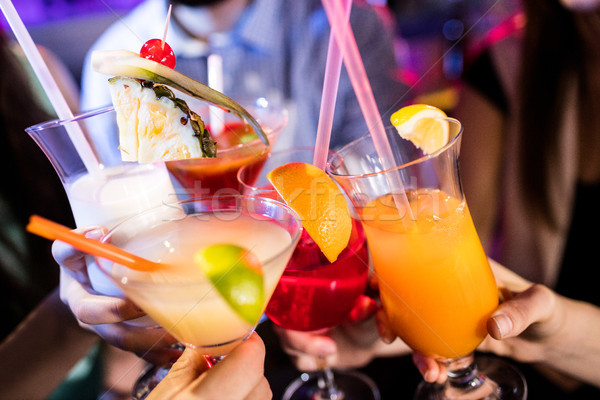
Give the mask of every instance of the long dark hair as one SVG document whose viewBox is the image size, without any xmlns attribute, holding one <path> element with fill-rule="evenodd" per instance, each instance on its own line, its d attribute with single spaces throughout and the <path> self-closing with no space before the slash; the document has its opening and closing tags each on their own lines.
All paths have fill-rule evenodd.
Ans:
<svg viewBox="0 0 600 400">
<path fill-rule="evenodd" d="M 0 211 L 3 226 L 0 230 L 0 244 L 3 250 L 0 256 L 0 296 L 3 308 L 3 321 L 9 320 L 0 330 L 0 338 L 4 337 L 38 302 L 58 284 L 58 267 L 51 256 L 50 242 L 27 233 L 25 229 L 29 216 L 36 213 L 73 226 L 69 205 L 61 183 L 48 160 L 35 143 L 24 130 L 28 126 L 51 119 L 52 115 L 43 107 L 22 62 L 15 56 L 8 38 L 0 30 L 0 116 L 0 166 L 2 173 L 2 184 L 0 188 Z"/>
<path fill-rule="evenodd" d="M 561 150 L 558 142 L 560 129 L 564 116 L 566 94 L 569 79 L 576 79 L 578 114 L 578 135 L 600 135 L 600 12 L 575 13 L 564 8 L 558 1 L 540 0 L 525 0 L 524 4 L 527 21 L 524 40 L 521 85 L 521 143 L 522 175 L 523 188 L 531 213 L 555 228 L 557 223 L 549 194 L 549 183 L 552 177 L 547 176 L 546 165 L 557 161 L 557 156 Z"/>
</svg>

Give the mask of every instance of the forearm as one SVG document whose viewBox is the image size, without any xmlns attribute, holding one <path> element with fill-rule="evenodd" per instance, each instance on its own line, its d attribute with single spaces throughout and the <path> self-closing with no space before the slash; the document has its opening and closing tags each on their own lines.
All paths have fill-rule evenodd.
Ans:
<svg viewBox="0 0 600 400">
<path fill-rule="evenodd" d="M 557 298 L 565 312 L 565 320 L 558 332 L 549 339 L 543 346 L 541 359 L 542 363 L 566 374 L 600 388 L 600 341 L 597 337 L 600 333 L 600 308 L 587 303 L 572 300 L 562 297 Z"/>
<path fill-rule="evenodd" d="M 44 399 L 62 382 L 70 370 L 90 349 L 98 340 L 97 336 L 81 329 L 67 307 L 60 301 L 57 288 L 33 310 L 11 335 L 0 344 L 0 385 L 3 395 L 10 398 Z"/>
</svg>

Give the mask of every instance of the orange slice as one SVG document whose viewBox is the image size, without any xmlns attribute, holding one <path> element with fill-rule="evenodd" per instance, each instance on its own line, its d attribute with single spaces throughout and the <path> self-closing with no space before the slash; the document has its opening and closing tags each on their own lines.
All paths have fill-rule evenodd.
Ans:
<svg viewBox="0 0 600 400">
<path fill-rule="evenodd" d="M 432 154 L 444 146 L 449 141 L 449 126 L 445 112 L 438 108 L 427 104 L 414 104 L 402 108 L 394 113 L 391 117 L 391 121 L 402 138 L 409 140 L 426 154 Z"/>
<path fill-rule="evenodd" d="M 334 262 L 342 251 L 348 244 L 352 227 L 352 222 L 346 200 L 342 192 L 332 179 L 321 169 L 310 164 L 297 162 L 282 165 L 269 172 L 267 177 L 286 204 L 296 211 L 299 215 L 304 228 L 330 262 Z"/>
</svg>

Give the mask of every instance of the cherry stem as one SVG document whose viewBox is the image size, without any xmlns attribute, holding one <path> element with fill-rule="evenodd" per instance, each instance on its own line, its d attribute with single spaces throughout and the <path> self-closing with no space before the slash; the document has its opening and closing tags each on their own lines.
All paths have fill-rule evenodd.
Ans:
<svg viewBox="0 0 600 400">
<path fill-rule="evenodd" d="M 169 6 L 165 24 L 165 28 L 163 36 L 161 43 L 161 49 L 164 50 L 165 40 L 166 42 L 166 37 L 169 25 L 169 23 L 171 15 L 172 8 L 172 4 L 169 4 Z"/>
</svg>

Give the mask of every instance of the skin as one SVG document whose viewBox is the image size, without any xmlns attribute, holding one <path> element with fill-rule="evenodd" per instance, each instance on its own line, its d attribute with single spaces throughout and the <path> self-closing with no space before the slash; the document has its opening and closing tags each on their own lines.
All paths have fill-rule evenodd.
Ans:
<svg viewBox="0 0 600 400">
<path fill-rule="evenodd" d="M 83 253 L 64 243 L 55 240 L 52 247 L 52 253 L 61 270 L 60 275 L 61 282 L 60 289 L 60 297 L 63 303 L 68 306 L 82 328 L 98 335 L 108 343 L 118 348 L 134 353 L 149 362 L 156 365 L 167 365 L 175 361 L 181 355 L 181 351 L 171 348 L 177 341 L 162 328 L 148 329 L 127 324 L 126 321 L 147 315 L 127 298 L 121 298 L 96 294 L 91 285 Z M 101 237 L 104 231 L 102 227 L 90 227 L 75 230 L 84 234 L 88 237 L 97 239 Z"/>
<path fill-rule="evenodd" d="M 574 11 L 580 11 L 582 12 L 587 11 L 591 11 L 600 8 L 600 1 L 596 0 L 560 0 L 560 3 L 565 7 Z"/>
<path fill-rule="evenodd" d="M 146 399 L 150 400 L 162 400 L 207 399 L 263 400 L 272 398 L 272 393 L 269 385 L 264 375 L 264 367 L 265 349 L 264 344 L 257 334 L 253 333 L 249 338 L 224 359 L 209 369 L 205 359 L 202 354 L 192 349 L 186 349 L 180 358 L 172 367 L 169 373 Z"/>
<path fill-rule="evenodd" d="M 118 348 L 132 352 L 154 364 L 161 365 L 173 364 L 168 375 L 152 392 L 146 399 L 152 400 L 163 399 L 181 400 L 186 399 L 227 399 L 260 400 L 273 398 L 270 387 L 264 375 L 265 346 L 256 332 L 223 360 L 210 369 L 203 355 L 191 349 L 182 352 L 168 347 L 177 341 L 161 328 L 150 329 L 128 325 L 123 322 L 146 315 L 135 304 L 126 298 L 121 298 L 96 295 L 90 285 L 84 255 L 69 245 L 55 240 L 52 247 L 54 257 L 61 267 L 61 280 L 60 297 L 63 303 L 68 306 L 75 317 L 79 326 L 98 335 L 110 344 Z M 99 239 L 105 231 L 102 227 L 89 227 L 75 230 L 80 233 L 85 233 L 87 237 Z"/>
<path fill-rule="evenodd" d="M 494 261 L 489 260 L 504 298 L 503 302 L 487 322 L 489 336 L 477 350 L 509 357 L 521 362 L 531 363 L 576 378 L 580 381 L 600 387 L 600 343 L 592 332 L 600 332 L 600 308 L 587 303 L 566 298 L 557 294 L 545 286 L 531 283 Z M 329 332 L 304 333 L 279 330 L 283 347 L 301 370 L 316 370 L 315 355 L 326 357 L 332 367 L 362 367 L 374 358 L 389 355 L 410 354 L 410 349 L 389 330 L 383 309 L 378 309 L 375 318 L 369 318 L 360 323 L 345 324 Z M 426 381 L 444 383 L 447 378 L 446 365 L 417 353 L 413 353 L 413 361 Z M 380 339 L 374 333 L 379 330 Z"/>
<path fill-rule="evenodd" d="M 505 300 L 487 322 L 489 336 L 478 349 L 514 359 L 521 362 L 535 363 L 576 378 L 581 381 L 600 387 L 600 346 L 595 335 L 589 333 L 600 331 L 600 308 L 587 303 L 570 299 L 559 295 L 544 285 L 534 284 L 525 280 L 494 261 L 490 262 Z M 447 377 L 447 371 L 444 365 L 431 358 L 415 353 L 412 358 L 426 381 L 443 383 Z M 385 341 L 393 340 L 394 336 L 385 331 L 382 334 Z"/>
</svg>

